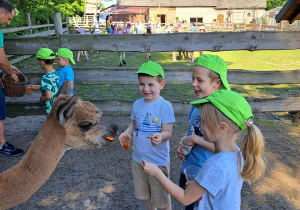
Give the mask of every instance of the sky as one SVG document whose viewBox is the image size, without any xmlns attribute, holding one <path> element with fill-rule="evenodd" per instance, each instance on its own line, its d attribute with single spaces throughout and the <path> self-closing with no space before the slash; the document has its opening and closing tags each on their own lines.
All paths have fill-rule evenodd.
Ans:
<svg viewBox="0 0 300 210">
<path fill-rule="evenodd" d="M 116 4 L 116 0 L 114 0 L 109 2 L 103 1 L 102 2 L 105 6 L 105 8 L 110 6 L 114 4 Z"/>
</svg>

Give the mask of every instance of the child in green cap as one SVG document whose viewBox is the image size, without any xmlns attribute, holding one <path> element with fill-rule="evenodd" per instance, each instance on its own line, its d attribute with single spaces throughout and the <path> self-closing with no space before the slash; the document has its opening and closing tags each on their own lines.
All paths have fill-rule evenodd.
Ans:
<svg viewBox="0 0 300 210">
<path fill-rule="evenodd" d="M 171 103 L 160 96 L 160 92 L 164 87 L 165 85 L 163 68 L 156 62 L 148 61 L 148 62 L 141 65 L 141 66 L 135 74 L 138 74 L 139 84 L 139 90 L 143 97 L 143 98 L 136 100 L 133 105 L 133 110 L 131 116 L 132 122 L 129 126 L 119 137 L 119 141 L 122 147 L 125 147 L 125 142 L 132 139 L 132 146 L 133 150 L 132 157 L 132 174 L 135 194 L 136 198 L 145 201 L 147 209 L 154 209 L 155 207 L 161 209 L 171 209 L 171 203 L 170 196 L 158 181 L 146 175 L 141 167 L 140 162 L 144 159 L 154 164 L 169 178 L 170 163 L 169 148 L 169 140 L 171 136 L 173 124 L 175 120 L 174 112 Z"/>
<path fill-rule="evenodd" d="M 214 150 L 214 145 L 203 139 L 203 133 L 199 124 L 201 117 L 200 113 L 198 109 L 192 106 L 189 115 L 190 123 L 187 135 L 182 138 L 177 149 L 178 157 L 182 160 L 179 184 L 182 188 L 185 188 L 186 178 L 184 171 L 186 167 L 193 165 L 197 166 L 201 168 L 204 162 L 210 157 Z M 225 61 L 220 57 L 215 55 L 205 54 L 197 59 L 194 65 L 192 73 L 192 84 L 195 94 L 198 99 L 204 98 L 210 95 L 215 91 L 222 89 L 230 89 L 229 85 L 227 81 L 227 65 Z M 185 208 L 186 210 L 190 210 L 194 209 L 194 203 Z"/>
<path fill-rule="evenodd" d="M 229 209 L 236 210 L 240 209 L 241 201 L 241 193 L 242 185 L 244 180 L 249 182 L 258 180 L 265 173 L 265 162 L 262 156 L 264 148 L 264 139 L 262 134 L 258 128 L 253 124 L 253 116 L 251 108 L 247 101 L 238 93 L 228 90 L 220 90 L 214 92 L 206 98 L 191 103 L 198 108 L 200 107 L 202 116 L 201 121 L 201 126 L 205 140 L 215 145 L 215 153 L 205 162 L 193 181 L 189 182 L 185 190 L 178 186 L 167 178 L 164 175 L 156 166 L 143 160 L 141 164 L 145 172 L 157 179 L 172 196 L 182 204 L 187 205 L 196 201 L 201 202 L 196 209 L 200 210 L 213 209 Z M 237 136 L 243 129 L 248 131 L 241 144 L 241 149 L 236 144 Z M 202 200 L 197 200 L 202 196 Z"/>
<path fill-rule="evenodd" d="M 57 51 L 56 55 L 57 57 L 57 61 L 60 67 L 58 71 L 59 79 L 59 86 L 60 90 L 59 93 L 68 94 L 69 94 L 73 95 L 74 77 L 74 73 L 72 69 L 71 64 L 75 64 L 75 62 L 73 58 L 73 52 L 70 50 L 66 48 L 59 48 Z"/>
<path fill-rule="evenodd" d="M 28 85 L 28 88 L 30 88 L 33 90 L 37 90 L 35 91 L 41 90 L 42 96 L 40 97 L 40 101 L 45 103 L 45 105 L 46 113 L 49 114 L 51 110 L 53 102 L 55 101 L 55 98 L 59 89 L 59 78 L 57 73 L 55 69 L 54 71 L 53 64 L 55 59 L 55 55 L 53 51 L 51 49 L 45 48 L 40 48 L 37 53 L 35 59 L 36 60 L 37 59 L 40 66 L 40 67 L 44 69 L 45 73 L 46 74 L 42 76 L 41 81 L 41 85 Z"/>
</svg>

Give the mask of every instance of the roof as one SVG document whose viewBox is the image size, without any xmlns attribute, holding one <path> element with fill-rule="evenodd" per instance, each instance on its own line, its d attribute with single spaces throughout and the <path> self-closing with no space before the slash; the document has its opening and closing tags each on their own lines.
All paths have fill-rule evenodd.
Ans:
<svg viewBox="0 0 300 210">
<path fill-rule="evenodd" d="M 282 20 L 288 20 L 291 25 L 295 20 L 300 20 L 300 0 L 288 0 L 286 3 L 275 17 L 277 23 L 281 21 Z"/>
<path fill-rule="evenodd" d="M 266 0 L 246 0 L 248 1 L 242 0 L 183 0 L 131 0 L 117 0 L 116 6 L 134 6 L 138 7 L 142 6 L 151 7 L 206 7 L 227 8 L 258 8 L 266 8 Z"/>
<path fill-rule="evenodd" d="M 148 7 L 114 7 L 113 9 L 108 12 L 113 14 L 115 13 L 122 14 L 134 14 L 145 13 L 148 9 Z"/>
</svg>

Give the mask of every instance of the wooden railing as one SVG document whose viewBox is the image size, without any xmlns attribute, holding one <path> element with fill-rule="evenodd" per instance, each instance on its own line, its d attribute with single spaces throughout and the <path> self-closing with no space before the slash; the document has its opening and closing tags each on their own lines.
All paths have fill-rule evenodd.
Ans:
<svg viewBox="0 0 300 210">
<path fill-rule="evenodd" d="M 88 50 L 109 51 L 116 52 L 121 51 L 144 52 L 196 51 L 200 50 L 209 51 L 258 50 L 277 50 L 300 49 L 300 31 L 289 32 L 284 31 L 276 32 L 251 31 L 243 32 L 227 32 L 193 33 L 163 34 L 145 35 L 125 35 L 121 36 L 113 35 L 72 35 L 64 34 L 54 37 L 31 37 L 9 38 L 5 39 L 5 50 L 7 54 L 20 55 L 35 54 L 41 46 L 55 50 L 61 47 L 66 47 L 72 50 Z M 228 75 L 228 79 L 231 84 L 300 84 L 300 74 L 299 69 L 294 71 L 272 71 L 268 72 L 235 70 L 229 71 Z M 119 70 L 107 68 L 97 69 L 96 68 L 90 69 L 89 74 L 86 74 L 87 69 L 82 70 L 74 67 L 75 73 L 75 84 L 105 84 L 109 83 L 118 84 L 132 84 L 137 80 L 131 76 L 137 69 L 133 68 Z M 300 97 L 290 97 L 286 98 L 274 98 L 254 99 L 250 101 L 253 110 L 258 112 L 279 111 L 287 111 L 300 112 Z M 166 78 L 173 78 L 167 83 L 190 83 L 191 71 L 183 69 L 166 69 Z M 184 111 L 188 111 L 186 103 L 177 103 L 174 106 L 175 112 Z M 109 104 L 110 109 L 116 110 L 118 106 L 112 105 L 119 103 L 116 101 L 104 102 Z M 126 102 L 121 105 L 125 106 Z"/>
</svg>

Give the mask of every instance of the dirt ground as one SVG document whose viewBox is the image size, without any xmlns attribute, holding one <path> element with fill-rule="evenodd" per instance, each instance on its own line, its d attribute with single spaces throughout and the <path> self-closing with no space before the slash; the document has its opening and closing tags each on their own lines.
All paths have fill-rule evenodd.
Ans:
<svg viewBox="0 0 300 210">
<path fill-rule="evenodd" d="M 124 209 L 145 209 L 144 202 L 137 200 L 134 196 L 130 165 L 131 155 L 131 151 L 124 151 L 119 145 L 117 140 L 110 145 L 99 149 L 81 151 L 72 149 L 66 152 L 57 167 L 55 171 L 46 183 L 26 202 L 16 207 L 11 208 L 17 210 L 22 209 L 26 210 L 33 209 L 103 209 L 107 210 Z M 294 126 L 291 122 L 291 117 L 286 113 L 282 115 L 270 114 L 263 114 L 255 115 L 255 123 L 261 128 L 266 140 L 266 155 L 268 162 L 268 168 L 266 176 L 258 182 L 250 185 L 244 182 L 242 192 L 242 204 L 241 209 L 300 209 L 300 160 L 299 146 L 300 144 L 300 131 L 299 124 Z M 29 116 L 6 119 L 5 123 L 6 129 L 6 137 L 8 141 L 27 151 L 30 146 L 31 142 L 38 133 L 46 117 L 41 114 L 36 116 Z M 173 135 L 170 143 L 171 147 L 171 180 L 178 184 L 180 166 L 180 162 L 176 154 L 177 143 L 182 136 L 186 133 L 188 125 L 188 121 L 187 117 L 176 117 L 176 122 L 173 129 Z M 0 171 L 1 173 L 18 163 L 22 157 L 8 158 L 4 157 L 0 157 Z M 107 117 L 112 122 L 118 125 L 120 132 L 124 131 L 130 122 L 129 116 L 123 117 Z M 183 206 L 174 200 L 172 200 L 173 209 L 184 209 Z"/>
</svg>

